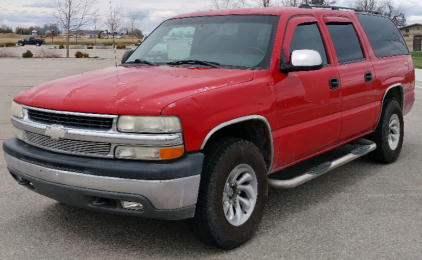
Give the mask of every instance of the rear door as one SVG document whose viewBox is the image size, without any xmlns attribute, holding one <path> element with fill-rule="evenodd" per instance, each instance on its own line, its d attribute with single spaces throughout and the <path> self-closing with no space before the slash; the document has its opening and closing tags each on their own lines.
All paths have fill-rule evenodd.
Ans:
<svg viewBox="0 0 422 260">
<path fill-rule="evenodd" d="M 374 123 L 377 111 L 377 106 L 375 102 L 375 93 L 376 89 L 375 80 L 375 73 L 360 34 L 352 20 L 344 16 L 326 16 L 324 18 L 327 34 L 331 37 L 332 50 L 334 50 L 335 64 L 339 74 L 339 78 L 342 91 L 342 104 L 341 108 L 342 118 L 342 127 L 339 141 L 344 141 L 363 134 L 371 130 Z"/>
</svg>

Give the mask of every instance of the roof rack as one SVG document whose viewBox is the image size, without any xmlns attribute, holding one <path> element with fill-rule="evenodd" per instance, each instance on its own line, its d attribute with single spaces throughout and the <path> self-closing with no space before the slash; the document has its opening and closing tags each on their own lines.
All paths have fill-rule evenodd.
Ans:
<svg viewBox="0 0 422 260">
<path fill-rule="evenodd" d="M 333 6 L 325 5 L 316 5 L 302 4 L 298 7 L 301 8 L 303 8 L 312 9 L 313 7 L 318 8 L 328 8 L 332 10 L 352 10 L 356 12 L 367 13 L 382 15 L 382 13 L 381 12 L 362 10 L 364 9 L 359 9 L 348 7 Z"/>
</svg>

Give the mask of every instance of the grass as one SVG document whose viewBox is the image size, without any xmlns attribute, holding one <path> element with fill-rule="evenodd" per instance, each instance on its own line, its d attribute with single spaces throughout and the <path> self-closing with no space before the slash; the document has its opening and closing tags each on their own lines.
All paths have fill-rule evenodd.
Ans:
<svg viewBox="0 0 422 260">
<path fill-rule="evenodd" d="M 422 52 L 411 52 L 411 54 L 415 68 L 420 69 L 422 69 Z"/>
<path fill-rule="evenodd" d="M 70 38 L 70 45 L 84 45 L 96 43 L 100 45 L 104 44 L 106 45 L 110 45 L 114 42 L 112 38 L 106 39 L 92 39 L 85 37 L 80 38 Z M 0 34 L 0 44 L 11 43 L 15 44 L 17 40 L 23 39 L 27 37 L 32 37 L 27 35 L 21 35 L 6 33 L 8 34 Z M 120 45 L 122 44 L 127 45 L 134 44 L 141 38 L 135 37 L 129 36 L 125 36 L 122 38 L 115 38 L 115 43 Z M 46 37 L 45 40 L 46 45 L 50 45 L 54 44 L 57 45 L 64 44 L 66 39 L 60 36 L 53 37 L 53 44 L 51 37 Z"/>
</svg>

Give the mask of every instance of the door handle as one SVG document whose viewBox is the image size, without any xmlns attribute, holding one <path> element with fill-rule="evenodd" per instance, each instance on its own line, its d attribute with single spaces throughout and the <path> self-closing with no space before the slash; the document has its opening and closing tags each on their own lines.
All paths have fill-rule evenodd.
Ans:
<svg viewBox="0 0 422 260">
<path fill-rule="evenodd" d="M 365 82 L 368 83 L 372 82 L 373 78 L 373 76 L 371 72 L 366 72 L 364 75 Z"/>
<path fill-rule="evenodd" d="M 340 83 L 338 78 L 330 78 L 329 81 L 329 86 L 331 90 L 334 90 L 339 88 L 340 87 Z"/>
</svg>

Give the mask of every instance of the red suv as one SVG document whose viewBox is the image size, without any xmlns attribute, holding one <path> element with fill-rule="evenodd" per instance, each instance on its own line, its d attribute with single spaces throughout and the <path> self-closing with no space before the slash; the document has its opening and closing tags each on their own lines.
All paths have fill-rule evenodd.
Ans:
<svg viewBox="0 0 422 260">
<path fill-rule="evenodd" d="M 18 183 L 36 192 L 66 204 L 84 208 L 138 216 L 167 219 L 191 219 L 192 231 L 203 241 L 211 245 L 228 249 L 241 245 L 250 239 L 261 220 L 266 202 L 268 186 L 276 188 L 292 188 L 365 154 L 379 163 L 392 163 L 399 157 L 403 142 L 403 116 L 410 111 L 414 102 L 415 81 L 412 60 L 403 38 L 391 20 L 379 15 L 333 7 L 328 8 L 305 6 L 298 8 L 279 8 L 227 10 L 180 15 L 164 22 L 135 50 L 124 54 L 121 66 L 90 72 L 45 83 L 14 96 L 12 123 L 17 137 L 5 141 L 3 145 L 8 169 Z M 345 144 L 352 144 L 349 154 L 317 166 L 289 180 L 272 180 L 271 174 L 306 159 Z M 154 52 L 163 41 L 167 44 L 165 52 L 158 56 Z"/>
</svg>

